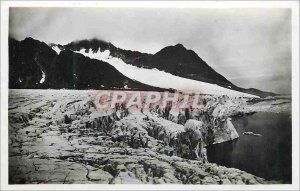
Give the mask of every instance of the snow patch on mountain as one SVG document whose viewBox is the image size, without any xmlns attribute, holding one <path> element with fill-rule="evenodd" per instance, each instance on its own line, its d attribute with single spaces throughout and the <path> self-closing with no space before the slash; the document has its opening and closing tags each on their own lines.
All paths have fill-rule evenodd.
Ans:
<svg viewBox="0 0 300 191">
<path fill-rule="evenodd" d="M 51 48 L 58 54 L 60 54 L 61 50 L 57 45 L 51 46 Z"/>
<path fill-rule="evenodd" d="M 40 84 L 44 83 L 45 81 L 46 76 L 44 71 L 42 70 L 41 69 L 42 75 L 42 77 L 40 81 Z"/>
<path fill-rule="evenodd" d="M 204 82 L 188 79 L 181 77 L 176 76 L 166 72 L 155 69 L 149 69 L 141 68 L 127 64 L 122 60 L 118 58 L 111 56 L 109 50 L 93 52 L 90 48 L 87 52 L 86 49 L 82 49 L 79 51 L 73 51 L 79 53 L 90 58 L 100 60 L 108 63 L 114 67 L 120 72 L 127 77 L 145 84 L 162 88 L 170 89 L 169 88 L 180 90 L 183 91 L 196 92 L 200 92 L 201 94 L 224 95 L 234 96 L 249 97 L 259 97 L 257 96 L 224 88 L 215 84 L 212 84 Z"/>
</svg>

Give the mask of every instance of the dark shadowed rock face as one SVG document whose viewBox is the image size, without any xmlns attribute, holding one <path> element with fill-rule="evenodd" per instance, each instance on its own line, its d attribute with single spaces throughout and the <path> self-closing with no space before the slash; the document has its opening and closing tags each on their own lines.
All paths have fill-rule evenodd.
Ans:
<svg viewBox="0 0 300 191">
<path fill-rule="evenodd" d="M 44 89 L 48 88 L 57 89 L 63 88 L 72 89 L 123 89 L 125 88 L 143 90 L 157 90 L 161 91 L 162 89 L 150 86 L 136 81 L 126 77 L 109 64 L 95 59 L 91 59 L 80 54 L 74 52 L 66 48 L 59 55 L 46 44 L 31 38 L 27 38 L 22 41 L 17 41 L 13 39 L 9 39 L 9 88 L 16 89 Z M 94 50 L 96 45 L 92 44 Z M 103 43 L 100 45 L 104 46 Z"/>
<path fill-rule="evenodd" d="M 131 64 L 136 62 L 140 59 L 151 55 L 149 54 L 143 53 L 136 51 L 126 50 L 119 48 L 116 47 L 112 44 L 108 42 L 102 40 L 94 39 L 88 39 L 90 40 L 86 40 L 74 41 L 68 44 L 61 47 L 61 49 L 69 49 L 71 50 L 78 51 L 82 49 L 86 49 L 88 51 L 90 48 L 93 52 L 97 52 L 98 50 L 102 51 L 109 50 L 111 55 L 111 56 L 116 57 L 121 59 L 125 62 L 127 63 L 131 63 Z"/>
<path fill-rule="evenodd" d="M 170 73 L 178 76 L 196 80 L 201 81 L 207 82 L 224 86 L 234 85 L 224 77 L 215 71 L 192 50 L 187 50 L 182 44 L 178 44 L 174 46 L 169 46 L 164 48 L 160 51 L 153 55 L 149 54 L 141 53 L 137 51 L 133 51 L 121 49 L 116 47 L 112 44 L 104 41 L 95 39 L 90 40 L 84 40 L 72 42 L 64 46 L 63 45 L 63 49 L 69 49 L 78 51 L 82 49 L 86 49 L 87 50 L 91 49 L 93 52 L 109 50 L 111 55 L 111 56 L 120 58 L 125 62 L 139 67 L 150 68 L 148 69 L 156 68 Z"/>
<path fill-rule="evenodd" d="M 154 55 L 118 48 L 106 41 L 96 39 L 75 41 L 65 45 L 57 45 L 57 47 L 63 51 L 58 55 L 52 48 L 43 42 L 31 38 L 27 38 L 22 41 L 17 41 L 13 39 L 9 39 L 9 88 L 16 88 L 34 89 L 57 88 L 80 89 L 125 88 L 144 90 L 163 90 L 143 84 L 130 79 L 120 73 L 113 67 L 107 63 L 98 60 L 94 60 L 72 52 L 84 49 L 87 51 L 92 50 L 93 52 L 109 50 L 111 56 L 119 58 L 129 64 L 140 67 L 152 69 L 156 68 L 174 75 L 186 78 L 210 83 L 219 85 L 223 87 L 263 97 L 277 95 L 269 92 L 264 92 L 253 88 L 247 89 L 241 88 L 236 86 L 212 68 L 193 51 L 187 49 L 181 44 L 165 47 Z"/>
<path fill-rule="evenodd" d="M 109 64 L 95 59 L 91 59 L 80 54 L 73 52 L 69 50 L 64 50 L 60 52 L 55 63 L 52 68 L 51 77 L 51 82 L 53 82 L 53 87 L 56 88 L 82 89 L 101 89 L 105 88 L 114 89 L 114 88 L 121 89 L 127 87 L 131 89 L 143 89 L 150 90 L 155 88 L 141 83 L 128 78 L 122 74 Z"/>
<path fill-rule="evenodd" d="M 178 44 L 174 46 L 169 46 L 164 48 L 160 51 L 155 54 L 149 59 L 145 61 L 145 65 L 148 65 L 153 67 L 173 74 L 179 76 L 200 81 L 216 84 L 224 86 L 233 85 L 227 79 L 218 73 L 213 69 L 204 61 L 192 50 L 187 50 L 182 44 Z"/>
<path fill-rule="evenodd" d="M 247 89 L 239 87 L 233 84 L 223 76 L 217 72 L 212 68 L 193 51 L 186 49 L 182 44 L 178 44 L 174 46 L 169 46 L 164 48 L 155 54 L 141 57 L 130 63 L 137 66 L 147 68 L 156 68 L 165 71 L 174 75 L 190 79 L 216 84 L 223 87 L 263 97 L 272 96 L 278 95 L 271 92 L 267 92 L 261 91 L 257 89 L 251 88 Z"/>
<path fill-rule="evenodd" d="M 9 88 L 45 88 L 49 85 L 45 82 L 41 84 L 40 81 L 44 72 L 46 76 L 50 73 L 50 67 L 51 63 L 57 55 L 55 51 L 51 49 L 48 45 L 42 42 L 35 40 L 31 38 L 27 38 L 22 41 L 17 41 L 13 39 L 9 39 Z"/>
<path fill-rule="evenodd" d="M 246 89 L 236 86 L 212 68 L 193 51 L 185 48 L 182 44 L 178 44 L 174 46 L 169 46 L 164 48 L 155 54 L 154 55 L 142 53 L 137 51 L 133 51 L 121 49 L 116 47 L 111 43 L 100 40 L 94 39 L 89 40 L 75 41 L 61 47 L 61 49 L 68 49 L 77 51 L 81 49 L 92 50 L 93 52 L 109 50 L 111 56 L 120 58 L 125 62 L 134 66 L 146 68 L 151 69 L 156 68 L 159 70 L 165 71 L 174 75 L 186 78 L 210 83 L 219 85 L 223 87 L 259 96 L 264 97 L 271 96 L 275 96 L 276 94 L 269 92 L 265 92 L 252 88 Z"/>
</svg>

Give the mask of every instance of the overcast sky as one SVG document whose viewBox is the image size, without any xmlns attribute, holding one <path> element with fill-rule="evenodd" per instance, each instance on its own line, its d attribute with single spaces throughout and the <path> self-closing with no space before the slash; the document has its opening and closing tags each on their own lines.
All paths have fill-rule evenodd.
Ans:
<svg viewBox="0 0 300 191">
<path fill-rule="evenodd" d="M 280 93 L 290 93 L 291 89 L 291 13 L 289 9 L 253 9 L 238 8 L 230 9 L 209 9 L 199 8 L 195 9 L 135 8 L 10 8 L 10 36 L 20 40 L 30 36 L 42 41 L 65 44 L 74 40 L 96 38 L 111 42 L 117 47 L 151 53 L 155 53 L 164 47 L 181 43 L 188 49 L 192 49 L 213 68 L 236 85 L 247 88 L 254 87 L 262 90 Z"/>
</svg>

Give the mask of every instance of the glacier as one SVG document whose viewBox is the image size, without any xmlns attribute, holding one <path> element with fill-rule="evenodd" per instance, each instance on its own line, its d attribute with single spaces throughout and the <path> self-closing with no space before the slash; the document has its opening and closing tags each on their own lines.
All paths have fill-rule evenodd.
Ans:
<svg viewBox="0 0 300 191">
<path fill-rule="evenodd" d="M 79 51 L 74 51 L 75 53 L 79 53 L 83 55 L 92 59 L 95 59 L 106 62 L 113 66 L 120 72 L 127 77 L 145 84 L 162 88 L 170 89 L 174 89 L 185 92 L 199 92 L 202 94 L 220 95 L 224 95 L 240 97 L 259 97 L 254 95 L 253 95 L 233 90 L 227 89 L 217 85 L 185 78 L 176 76 L 171 74 L 164 71 L 161 71 L 157 69 L 148 69 L 136 67 L 126 63 L 122 59 L 115 57 L 111 57 L 109 49 L 102 52 L 99 49 L 97 52 L 93 52 L 90 48 L 87 52 L 86 49 L 82 49 Z"/>
</svg>

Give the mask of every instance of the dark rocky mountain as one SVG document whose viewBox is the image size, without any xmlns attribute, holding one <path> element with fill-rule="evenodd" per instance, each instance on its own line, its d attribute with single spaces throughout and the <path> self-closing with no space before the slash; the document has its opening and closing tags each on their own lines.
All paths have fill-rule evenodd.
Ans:
<svg viewBox="0 0 300 191">
<path fill-rule="evenodd" d="M 174 46 L 169 46 L 164 48 L 155 54 L 151 56 L 147 55 L 143 57 L 137 59 L 130 63 L 128 63 L 139 67 L 150 68 L 156 68 L 165 71 L 174 75 L 186 78 L 209 83 L 216 84 L 223 87 L 255 95 L 262 97 L 273 96 L 278 95 L 271 92 L 266 92 L 253 88 L 246 89 L 237 86 L 232 83 L 223 76 L 217 72 L 212 68 L 193 51 L 186 49 L 182 44 L 178 44 Z"/>
<path fill-rule="evenodd" d="M 108 63 L 86 57 L 81 54 L 68 50 L 61 51 L 56 60 L 55 64 L 52 65 L 51 71 L 57 71 L 55 72 L 51 72 L 50 76 L 50 80 L 53 84 L 53 88 L 83 89 L 125 89 L 127 88 L 141 90 L 149 90 L 160 89 L 158 88 L 152 87 L 133 80 L 125 76 Z"/>
<path fill-rule="evenodd" d="M 169 46 L 164 48 L 152 56 L 140 61 L 142 66 L 147 66 L 153 68 L 157 68 L 157 69 L 165 71 L 174 75 L 186 78 L 220 85 L 225 87 L 234 85 L 224 77 L 218 73 L 212 68 L 204 61 L 192 50 L 187 50 L 182 44 L 178 44 L 174 46 Z"/>
<path fill-rule="evenodd" d="M 120 58 L 121 59 L 128 64 L 134 65 L 134 66 L 152 69 L 155 68 L 172 74 L 178 76 L 199 81 L 201 81 L 219 85 L 226 88 L 235 90 L 255 95 L 262 97 L 273 96 L 278 95 L 271 92 L 266 92 L 262 91 L 252 88 L 247 89 L 236 86 L 223 76 L 217 72 L 212 68 L 203 60 L 192 50 L 186 49 L 182 44 L 178 44 L 174 46 L 169 46 L 164 48 L 155 54 L 154 55 L 142 53 L 137 51 L 133 51 L 121 49 L 116 47 L 111 43 L 100 40 L 94 39 L 90 40 L 85 40 L 72 42 L 68 44 L 61 47 L 61 49 L 69 49 L 73 50 L 88 49 L 86 50 L 92 49 L 93 52 L 108 50 L 110 51 L 111 56 Z"/>
<path fill-rule="evenodd" d="M 177 76 L 219 85 L 226 88 L 264 97 L 278 95 L 271 92 L 265 92 L 253 88 L 247 89 L 236 86 L 212 68 L 193 51 L 187 49 L 181 44 L 166 47 L 153 55 L 119 48 L 108 42 L 96 39 L 75 41 L 65 45 L 46 44 L 37 40 L 31 38 L 27 38 L 22 41 L 17 41 L 13 39 L 9 39 L 9 88 L 58 88 L 81 89 L 101 89 L 112 88 L 121 89 L 127 86 L 129 89 L 150 90 L 157 90 L 161 91 L 162 89 L 146 85 L 128 78 L 119 72 L 109 64 L 95 59 L 91 59 L 80 54 L 75 53 L 72 51 L 78 51 L 82 49 L 91 50 L 94 52 L 109 50 L 111 56 L 120 58 L 125 62 L 132 65 L 145 68 L 162 70 Z M 62 50 L 59 55 L 50 47 L 55 46 Z M 45 76 L 44 82 L 40 83 L 44 74 Z"/>
<path fill-rule="evenodd" d="M 9 39 L 9 88 L 20 88 L 24 89 L 29 88 L 46 88 L 50 85 L 47 78 L 47 75 L 50 74 L 50 69 L 52 62 L 54 62 L 57 56 L 56 52 L 53 50 L 46 44 L 42 42 L 35 40 L 31 38 L 27 38 L 22 41 L 17 41 L 13 39 Z M 46 80 L 44 83 L 40 83 L 43 75 L 43 71 L 46 76 Z"/>
<path fill-rule="evenodd" d="M 91 49 L 93 52 L 109 50 L 111 56 L 120 58 L 125 62 L 132 65 L 136 66 L 150 69 L 155 68 L 178 76 L 196 80 L 220 85 L 225 87 L 234 85 L 224 77 L 218 73 L 199 57 L 195 52 L 191 50 L 187 50 L 183 45 L 179 44 L 172 46 L 165 47 L 154 55 L 142 53 L 137 51 L 133 51 L 121 49 L 116 47 L 111 43 L 100 40 L 94 39 L 89 40 L 85 40 L 72 42 L 60 48 L 63 49 L 68 49 L 78 51 L 82 49 L 86 49 L 87 51 Z"/>
<path fill-rule="evenodd" d="M 63 46 L 59 47 L 61 49 L 68 49 L 76 51 L 80 51 L 78 50 L 83 49 L 89 50 L 90 48 L 93 52 L 97 52 L 98 50 L 102 51 L 109 50 L 111 56 L 121 58 L 124 62 L 129 63 L 135 63 L 140 59 L 148 56 L 152 56 L 149 54 L 143 53 L 136 51 L 126 50 L 119 48 L 116 47 L 112 44 L 108 42 L 102 40 L 94 39 L 89 39 L 91 40 L 87 40 L 75 41 Z"/>
<path fill-rule="evenodd" d="M 14 89 L 45 89 L 49 88 L 58 89 L 64 88 L 69 89 L 124 89 L 128 88 L 134 90 L 151 90 L 162 91 L 163 89 L 150 86 L 136 81 L 126 77 L 109 64 L 95 59 L 91 59 L 68 49 L 61 51 L 59 55 L 45 43 L 31 38 L 27 38 L 21 41 L 9 39 L 9 88 Z"/>
</svg>

